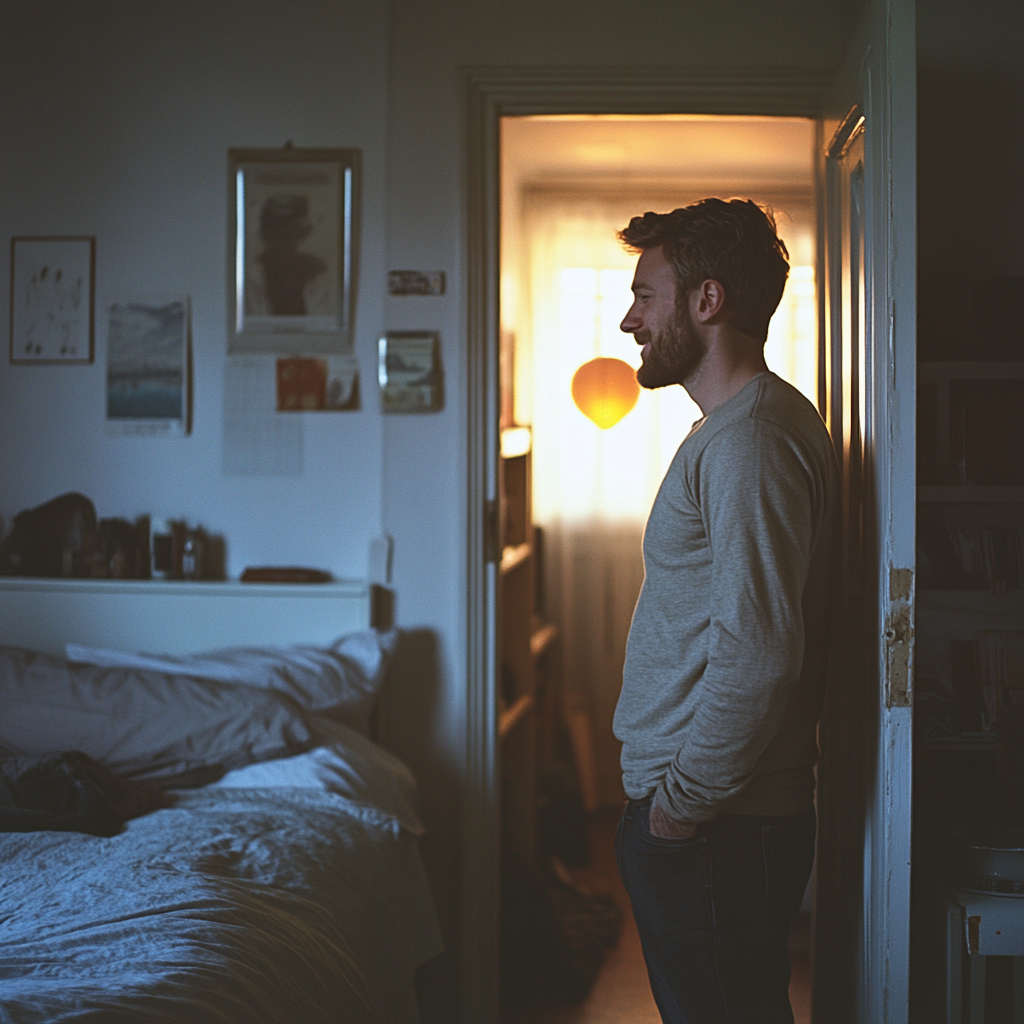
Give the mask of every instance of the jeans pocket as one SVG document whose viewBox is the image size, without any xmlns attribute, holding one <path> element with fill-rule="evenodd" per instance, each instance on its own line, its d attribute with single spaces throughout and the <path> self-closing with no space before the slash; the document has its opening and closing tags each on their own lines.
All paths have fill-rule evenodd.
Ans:
<svg viewBox="0 0 1024 1024">
<path fill-rule="evenodd" d="M 643 840 L 652 845 L 668 849 L 684 849 L 702 844 L 700 837 L 665 837 L 653 834 L 650 830 L 649 820 L 651 805 L 649 804 L 638 809 L 637 819 L 639 832 Z"/>
</svg>

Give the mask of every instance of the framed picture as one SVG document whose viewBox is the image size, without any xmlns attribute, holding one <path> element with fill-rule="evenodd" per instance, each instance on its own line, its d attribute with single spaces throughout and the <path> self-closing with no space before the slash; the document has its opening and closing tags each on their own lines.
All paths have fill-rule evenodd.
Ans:
<svg viewBox="0 0 1024 1024">
<path fill-rule="evenodd" d="M 284 149 L 230 149 L 229 154 L 228 352 L 234 354 L 261 352 L 311 356 L 351 352 L 355 284 L 360 151 L 355 149 Z"/>
<path fill-rule="evenodd" d="M 117 433 L 140 434 L 191 433 L 191 374 L 190 311 L 187 296 L 152 300 L 127 299 L 106 301 L 104 309 L 108 327 L 106 394 L 106 418 L 108 430 Z"/>
<path fill-rule="evenodd" d="M 382 411 L 390 413 L 410 413 L 436 411 L 442 408 L 443 397 L 438 334 L 431 332 L 392 332 L 381 338 L 379 344 L 378 372 Z"/>
<path fill-rule="evenodd" d="M 61 236 L 39 237 L 18 236 L 11 239 L 10 358 L 11 364 L 90 364 L 94 358 L 94 320 L 95 236 Z"/>
<path fill-rule="evenodd" d="M 284 357 L 276 360 L 277 412 L 350 411 L 359 410 L 359 389 L 358 364 L 354 355 L 327 357 Z"/>
</svg>

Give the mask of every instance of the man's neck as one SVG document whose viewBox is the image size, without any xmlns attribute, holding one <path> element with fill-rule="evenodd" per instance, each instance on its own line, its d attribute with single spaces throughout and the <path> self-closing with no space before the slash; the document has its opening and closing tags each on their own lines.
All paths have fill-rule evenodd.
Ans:
<svg viewBox="0 0 1024 1024">
<path fill-rule="evenodd" d="M 768 370 L 763 353 L 763 344 L 722 324 L 711 329 L 706 338 L 708 344 L 707 353 L 695 371 L 683 382 L 683 386 L 705 416 L 736 395 L 756 376 Z"/>
</svg>

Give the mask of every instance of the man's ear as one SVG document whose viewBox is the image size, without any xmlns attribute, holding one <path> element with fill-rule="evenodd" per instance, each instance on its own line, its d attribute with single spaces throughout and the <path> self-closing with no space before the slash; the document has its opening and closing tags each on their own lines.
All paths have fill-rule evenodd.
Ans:
<svg viewBox="0 0 1024 1024">
<path fill-rule="evenodd" d="M 692 312 L 698 323 L 708 323 L 722 312 L 726 298 L 724 286 L 716 280 L 710 279 L 702 282 L 698 288 L 692 293 L 693 299 Z"/>
</svg>

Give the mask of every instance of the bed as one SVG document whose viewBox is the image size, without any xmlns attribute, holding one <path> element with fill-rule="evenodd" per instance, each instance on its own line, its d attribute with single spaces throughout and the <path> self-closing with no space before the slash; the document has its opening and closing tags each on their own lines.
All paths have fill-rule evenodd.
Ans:
<svg viewBox="0 0 1024 1024">
<path fill-rule="evenodd" d="M 128 820 L 115 836 L 53 830 L 0 832 L 0 1022 L 196 1022 L 401 1022 L 417 1020 L 413 980 L 417 966 L 441 951 L 440 936 L 416 843 L 423 828 L 416 813 L 413 779 L 402 763 L 367 736 L 370 713 L 395 637 L 368 629 L 369 595 L 360 583 L 309 586 L 0 580 L 0 754 L 12 761 L 67 750 L 82 751 L 127 784 L 160 788 L 166 805 Z"/>
</svg>

